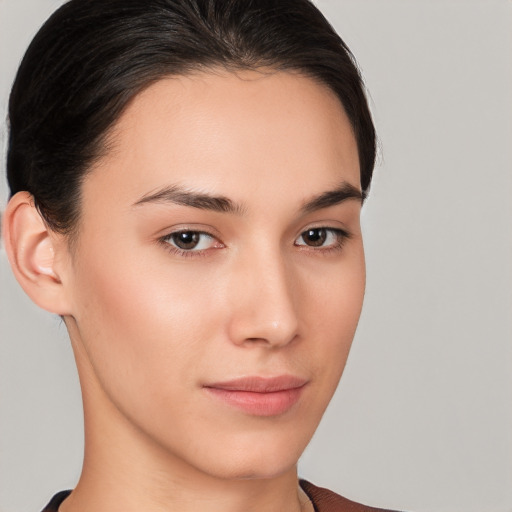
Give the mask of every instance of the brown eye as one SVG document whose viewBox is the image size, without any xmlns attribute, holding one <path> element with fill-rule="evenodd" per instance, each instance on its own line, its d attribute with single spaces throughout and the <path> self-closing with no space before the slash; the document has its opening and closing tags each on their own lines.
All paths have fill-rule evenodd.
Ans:
<svg viewBox="0 0 512 512">
<path fill-rule="evenodd" d="M 161 242 L 167 244 L 169 248 L 180 255 L 188 254 L 189 255 L 197 255 L 211 249 L 218 249 L 226 247 L 217 238 L 207 232 L 188 230 L 183 230 L 179 231 L 175 231 L 160 239 Z"/>
<path fill-rule="evenodd" d="M 324 228 L 313 228 L 306 231 L 302 233 L 300 238 L 302 239 L 305 245 L 314 247 L 318 247 L 324 245 L 327 238 L 327 230 Z"/>
<path fill-rule="evenodd" d="M 170 240 L 174 245 L 180 249 L 185 250 L 191 250 L 196 248 L 201 240 L 201 236 L 208 236 L 202 233 L 191 231 L 185 231 L 181 232 L 174 233 L 170 236 Z"/>
<path fill-rule="evenodd" d="M 341 248 L 344 242 L 352 236 L 349 233 L 342 229 L 322 227 L 316 227 L 305 230 L 296 240 L 294 245 L 305 247 L 326 249 L 333 248 L 331 249 Z"/>
</svg>

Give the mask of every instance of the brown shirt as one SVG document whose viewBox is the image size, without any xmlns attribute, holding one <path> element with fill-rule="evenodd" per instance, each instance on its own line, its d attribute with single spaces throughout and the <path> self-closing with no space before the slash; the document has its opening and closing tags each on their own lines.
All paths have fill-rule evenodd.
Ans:
<svg viewBox="0 0 512 512">
<path fill-rule="evenodd" d="M 391 511 L 359 504 L 341 496 L 327 489 L 316 486 L 302 479 L 300 482 L 302 488 L 307 494 L 314 506 L 315 512 L 393 512 Z"/>
<path fill-rule="evenodd" d="M 314 506 L 315 512 L 392 512 L 359 504 L 349 500 L 327 489 L 316 486 L 302 479 L 300 483 L 302 488 L 308 496 Z M 50 502 L 42 512 L 57 512 L 60 505 L 71 491 L 62 491 L 54 496 Z"/>
</svg>

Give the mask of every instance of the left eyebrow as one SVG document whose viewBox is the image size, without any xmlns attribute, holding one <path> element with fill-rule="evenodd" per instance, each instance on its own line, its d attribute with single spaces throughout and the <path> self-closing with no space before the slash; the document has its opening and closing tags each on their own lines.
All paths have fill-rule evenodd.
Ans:
<svg viewBox="0 0 512 512">
<path fill-rule="evenodd" d="M 348 200 L 354 199 L 363 202 L 365 197 L 364 193 L 362 192 L 356 187 L 347 182 L 343 182 L 339 187 L 333 190 L 322 193 L 305 202 L 301 209 L 305 213 L 310 213 L 322 209 L 337 205 Z"/>
</svg>

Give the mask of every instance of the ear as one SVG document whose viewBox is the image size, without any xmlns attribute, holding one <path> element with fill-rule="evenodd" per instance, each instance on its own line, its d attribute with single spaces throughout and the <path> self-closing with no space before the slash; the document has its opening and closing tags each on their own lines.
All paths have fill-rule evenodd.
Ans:
<svg viewBox="0 0 512 512">
<path fill-rule="evenodd" d="M 5 211 L 3 221 L 3 237 L 8 258 L 16 278 L 29 297 L 39 306 L 53 313 L 64 315 L 70 314 L 68 301 L 66 295 L 66 290 L 57 267 L 63 270 L 62 262 L 68 261 L 67 246 L 63 237 L 49 230 L 35 205 L 32 195 L 27 192 L 18 192 L 10 200 Z"/>
</svg>

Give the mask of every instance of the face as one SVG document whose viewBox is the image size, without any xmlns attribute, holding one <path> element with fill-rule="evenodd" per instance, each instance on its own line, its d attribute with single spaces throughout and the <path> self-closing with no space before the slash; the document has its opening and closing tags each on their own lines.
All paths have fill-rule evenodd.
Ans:
<svg viewBox="0 0 512 512">
<path fill-rule="evenodd" d="M 115 436 L 153 447 L 167 458 L 200 472 L 222 478 L 272 477 L 292 469 L 316 428 L 340 378 L 359 317 L 364 291 L 365 269 L 359 217 L 361 205 L 357 147 L 350 125 L 338 99 L 325 87 L 300 74 L 251 72 L 235 73 L 219 72 L 169 78 L 158 82 L 136 97 L 114 128 L 108 153 L 91 171 L 83 184 L 79 238 L 64 278 L 71 302 L 72 315 L 66 319 L 77 357 L 85 400 L 86 430 L 101 422 L 117 430 Z"/>
</svg>

